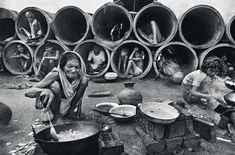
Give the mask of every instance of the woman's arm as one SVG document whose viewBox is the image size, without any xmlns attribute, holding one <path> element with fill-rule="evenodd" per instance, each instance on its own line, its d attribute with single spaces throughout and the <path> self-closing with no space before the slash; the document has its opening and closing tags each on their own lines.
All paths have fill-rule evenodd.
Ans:
<svg viewBox="0 0 235 155">
<path fill-rule="evenodd" d="M 202 98 L 208 99 L 212 97 L 212 95 L 208 94 L 202 93 L 198 91 L 199 87 L 197 86 L 193 86 L 191 90 L 191 95 L 194 96 Z"/>
</svg>

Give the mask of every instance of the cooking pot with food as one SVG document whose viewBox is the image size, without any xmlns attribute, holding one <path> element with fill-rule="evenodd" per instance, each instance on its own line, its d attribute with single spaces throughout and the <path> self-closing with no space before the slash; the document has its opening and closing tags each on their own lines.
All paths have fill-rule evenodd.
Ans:
<svg viewBox="0 0 235 155">
<path fill-rule="evenodd" d="M 96 123 L 90 122 L 74 122 L 76 123 L 71 123 L 56 125 L 54 125 L 55 130 L 56 130 L 59 141 L 57 142 L 52 140 L 52 138 L 50 134 L 50 128 L 47 128 L 34 135 L 35 141 L 36 142 L 40 145 L 44 152 L 48 154 L 49 155 L 79 155 L 98 155 L 98 141 L 100 134 L 100 125 Z"/>
</svg>

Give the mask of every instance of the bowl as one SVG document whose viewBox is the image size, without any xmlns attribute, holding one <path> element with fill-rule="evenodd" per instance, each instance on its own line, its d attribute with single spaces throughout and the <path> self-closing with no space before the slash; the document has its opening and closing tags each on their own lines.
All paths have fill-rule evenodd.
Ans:
<svg viewBox="0 0 235 155">
<path fill-rule="evenodd" d="M 109 112 L 111 108 L 119 106 L 120 105 L 114 102 L 103 102 L 101 103 L 96 104 L 95 108 L 96 106 L 96 110 L 97 109 L 101 111 L 104 111 L 104 113 L 108 113 Z"/>
<path fill-rule="evenodd" d="M 109 112 L 112 113 L 127 114 L 127 116 L 123 116 L 114 114 L 110 114 L 115 120 L 120 121 L 128 121 L 132 119 L 136 114 L 136 106 L 130 105 L 119 105 L 119 106 L 111 108 Z"/>
<path fill-rule="evenodd" d="M 227 104 L 235 107 L 235 92 L 230 92 L 232 93 L 228 93 L 228 94 L 224 96 L 224 99 Z"/>
<path fill-rule="evenodd" d="M 235 81 L 230 80 L 226 80 L 225 83 L 226 87 L 232 90 L 235 90 Z"/>
<path fill-rule="evenodd" d="M 104 76 L 105 80 L 112 81 L 117 79 L 118 77 L 117 73 L 113 72 L 107 72 Z"/>
</svg>

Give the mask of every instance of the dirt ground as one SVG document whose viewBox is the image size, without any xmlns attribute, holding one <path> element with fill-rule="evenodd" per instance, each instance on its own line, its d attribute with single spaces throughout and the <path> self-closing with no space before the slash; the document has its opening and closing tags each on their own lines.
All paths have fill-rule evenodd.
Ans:
<svg viewBox="0 0 235 155">
<path fill-rule="evenodd" d="M 40 115 L 39 111 L 35 110 L 34 105 L 34 99 L 26 98 L 24 95 L 26 89 L 18 90 L 5 88 L 10 84 L 16 84 L 22 82 L 29 82 L 24 78 L 10 75 L 6 75 L 0 74 L 0 101 L 8 105 L 11 109 L 13 113 L 12 119 L 8 125 L 4 127 L 0 128 L 0 155 L 4 155 L 9 154 L 8 152 L 15 148 L 18 144 L 22 143 L 26 143 L 33 140 L 33 136 L 28 134 L 31 133 L 31 127 L 32 121 L 36 120 Z M 164 99 L 177 100 L 181 98 L 180 91 L 180 85 L 175 85 L 168 81 L 160 79 L 156 80 L 152 78 L 147 78 L 145 79 L 136 81 L 135 88 L 141 92 L 143 96 L 143 102 L 152 101 L 158 100 L 159 98 Z M 83 111 L 86 115 L 92 113 L 91 109 L 95 107 L 95 104 L 102 102 L 118 102 L 117 98 L 117 94 L 124 88 L 123 81 L 116 81 L 118 82 L 106 83 L 98 83 L 90 82 L 86 92 L 84 96 L 83 105 Z M 223 142 L 209 143 L 203 140 L 202 143 L 202 148 L 197 152 L 193 152 L 189 150 L 184 150 L 176 154 L 199 155 L 223 155 L 221 154 L 230 155 L 235 154 L 235 145 Z M 128 138 L 122 136 L 121 133 L 120 138 L 128 147 L 125 146 L 125 151 L 131 155 L 140 155 L 144 154 L 143 151 L 140 151 L 141 148 L 137 148 L 134 146 L 130 146 L 130 143 L 128 143 Z M 89 98 L 87 95 L 92 92 L 99 90 L 110 90 L 113 96 L 101 98 Z M 131 137 L 135 139 L 138 137 Z M 120 128 L 120 130 L 125 131 Z"/>
</svg>

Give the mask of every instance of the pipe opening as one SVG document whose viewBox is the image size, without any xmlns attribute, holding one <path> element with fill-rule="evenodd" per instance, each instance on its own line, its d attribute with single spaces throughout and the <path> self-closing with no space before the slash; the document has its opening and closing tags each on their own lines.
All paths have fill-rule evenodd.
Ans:
<svg viewBox="0 0 235 155">
<path fill-rule="evenodd" d="M 103 75 L 109 69 L 110 63 L 110 56 L 109 51 L 102 46 L 98 44 L 94 41 L 88 41 L 90 40 L 86 41 L 85 41 L 75 47 L 74 50 L 75 51 L 82 57 L 86 66 L 86 74 L 91 77 L 99 77 Z M 96 65 L 92 65 L 90 64 L 95 64 L 95 62 L 103 60 L 101 61 L 103 61 L 97 68 Z M 100 52 L 95 54 L 95 51 L 93 50 L 99 51 Z M 89 62 L 89 58 L 90 56 L 90 60 Z"/>
<path fill-rule="evenodd" d="M 182 33 L 183 38 L 193 46 L 211 46 L 218 42 L 221 38 L 224 32 L 224 25 L 222 17 L 214 10 L 204 7 L 205 8 L 201 7 L 202 8 L 197 8 L 193 10 L 186 12 L 185 15 L 182 20 L 180 29 Z"/>
<path fill-rule="evenodd" d="M 148 45 L 158 45 L 166 41 L 167 40 L 172 39 L 175 34 L 177 30 L 177 20 L 174 14 L 166 8 L 164 6 L 158 5 L 149 5 L 149 7 L 147 6 L 141 11 L 140 12 L 135 19 L 134 26 L 135 33 L 137 37 L 138 38 L 139 38 L 141 42 L 143 42 Z"/>
<path fill-rule="evenodd" d="M 9 18 L 2 18 L 4 19 L 0 19 L 0 25 L 1 29 L 0 30 L 0 41 L 3 41 L 9 38 L 14 36 L 15 34 L 15 21 L 13 19 Z"/>
<path fill-rule="evenodd" d="M 129 14 L 128 16 L 128 12 L 121 7 L 117 5 L 109 5 L 105 6 L 104 4 L 104 7 L 103 7 L 96 12 L 93 16 L 92 29 L 95 36 L 102 41 L 112 42 L 120 40 L 123 38 L 127 37 L 130 34 L 131 30 L 131 18 Z M 129 32 L 129 33 L 126 32 L 130 31 Z"/>
<path fill-rule="evenodd" d="M 231 23 L 230 28 L 230 33 L 232 37 L 233 42 L 235 42 L 235 19 L 234 21 L 235 17 Z"/>
<path fill-rule="evenodd" d="M 58 40 L 62 40 L 61 41 L 66 43 L 67 44 L 75 43 L 83 38 L 83 37 L 87 32 L 87 27 L 89 27 L 88 23 L 87 25 L 87 20 L 85 14 L 82 13 L 82 12 L 75 8 L 66 8 L 68 9 L 64 9 L 58 12 L 54 20 L 54 28 L 56 37 L 58 37 Z"/>
<path fill-rule="evenodd" d="M 157 67 L 159 71 L 159 67 L 163 61 L 163 56 L 164 58 L 164 64 L 165 62 L 168 64 L 173 68 L 177 69 L 177 68 L 181 70 L 184 74 L 184 76 L 193 71 L 197 69 L 198 63 L 198 59 L 196 54 L 194 50 L 181 43 L 172 43 L 174 44 L 170 44 L 161 49 L 156 52 L 154 57 L 155 63 L 154 61 L 155 68 Z M 174 62 L 174 64 L 170 63 L 173 62 Z M 162 72 L 164 71 L 163 69 Z M 170 72 L 169 73 L 170 75 Z"/>
<path fill-rule="evenodd" d="M 4 63 L 7 69 L 13 74 L 26 74 L 30 72 L 31 70 L 33 60 L 32 56 L 32 52 L 30 48 L 23 43 L 18 41 L 14 41 L 4 47 L 3 56 Z M 29 58 L 26 58 L 28 59 L 21 57 L 16 57 L 22 54 Z M 19 50 L 19 46 L 22 47 L 22 51 Z"/>
<path fill-rule="evenodd" d="M 152 63 L 152 56 L 150 50 L 147 50 L 146 47 L 145 47 L 140 44 L 135 43 L 137 42 L 130 42 L 120 45 L 112 54 L 111 61 L 112 65 L 112 69 L 120 76 L 118 77 L 125 78 L 125 73 L 128 67 L 128 65 L 130 62 L 131 61 L 127 59 L 126 64 L 126 65 L 125 69 L 123 64 L 126 63 L 122 60 L 121 59 L 121 55 L 125 50 L 127 53 L 127 58 L 129 58 L 132 53 L 134 49 L 134 48 L 138 47 L 138 50 L 140 51 L 140 55 L 143 50 L 143 64 L 142 73 L 138 75 L 134 75 L 135 74 L 131 73 L 133 70 L 133 68 L 131 69 L 132 71 L 128 73 L 128 75 L 132 75 L 134 76 L 130 78 L 141 78 L 145 76 L 149 71 L 151 69 Z M 120 69 L 119 66 L 119 62 L 120 64 Z"/>
<path fill-rule="evenodd" d="M 49 28 L 49 24 L 44 14 L 38 10 L 34 9 L 28 9 L 21 12 L 20 13 L 17 19 L 16 28 L 17 29 L 16 31 L 18 35 L 21 40 L 27 41 L 27 35 L 19 29 L 24 28 L 27 32 L 31 33 L 30 26 L 28 21 L 25 15 L 25 14 L 27 11 L 31 11 L 34 15 L 35 19 L 40 23 L 42 31 L 43 36 L 35 40 L 37 43 L 38 44 L 46 37 L 48 37 L 45 35 L 48 35 L 50 27 Z M 36 36 L 35 38 L 37 38 Z M 34 41 L 33 39 L 32 41 Z"/>
</svg>

